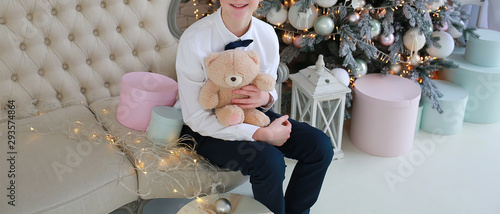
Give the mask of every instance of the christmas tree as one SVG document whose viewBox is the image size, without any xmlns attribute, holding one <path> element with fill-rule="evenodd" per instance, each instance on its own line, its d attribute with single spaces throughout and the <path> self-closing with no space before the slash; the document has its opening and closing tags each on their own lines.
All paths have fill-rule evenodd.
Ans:
<svg viewBox="0 0 500 214">
<path fill-rule="evenodd" d="M 264 0 L 254 15 L 259 18 L 275 26 L 284 47 L 281 53 L 281 62 L 288 64 L 301 53 L 323 55 L 326 67 L 330 69 L 339 68 L 348 74 L 349 78 L 340 81 L 352 87 L 356 78 L 362 77 L 367 73 L 380 73 L 388 75 L 399 75 L 415 81 L 421 85 L 423 96 L 428 96 L 433 102 L 433 106 L 437 111 L 442 112 L 438 98 L 442 96 L 430 79 L 435 77 L 435 72 L 444 68 L 452 68 L 457 66 L 452 62 L 444 59 L 453 51 L 454 45 L 463 46 L 470 35 L 477 37 L 474 32 L 475 28 L 466 28 L 464 22 L 470 17 L 465 11 L 461 9 L 462 5 L 458 0 L 321 0 Z"/>
</svg>

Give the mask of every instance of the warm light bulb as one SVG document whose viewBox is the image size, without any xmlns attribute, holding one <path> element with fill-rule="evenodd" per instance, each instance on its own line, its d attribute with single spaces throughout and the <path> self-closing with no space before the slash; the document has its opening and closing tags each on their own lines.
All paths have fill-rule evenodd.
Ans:
<svg viewBox="0 0 500 214">
<path fill-rule="evenodd" d="M 29 128 L 31 129 L 29 130 L 34 131 L 34 128 L 32 127 Z"/>
<path fill-rule="evenodd" d="M 79 129 L 77 128 L 76 128 L 72 131 L 76 134 L 80 133 L 79 132 Z"/>
</svg>

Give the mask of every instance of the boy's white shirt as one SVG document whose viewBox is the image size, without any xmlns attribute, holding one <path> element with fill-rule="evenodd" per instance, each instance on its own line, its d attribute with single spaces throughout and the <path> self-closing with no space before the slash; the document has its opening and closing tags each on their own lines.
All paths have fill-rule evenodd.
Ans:
<svg viewBox="0 0 500 214">
<path fill-rule="evenodd" d="M 279 46 L 278 39 L 273 27 L 253 16 L 249 30 L 243 36 L 238 37 L 231 33 L 225 26 L 222 20 L 221 13 L 222 7 L 214 13 L 196 22 L 184 31 L 179 41 L 176 62 L 176 68 L 179 91 L 179 99 L 174 107 L 181 108 L 184 122 L 194 131 L 204 136 L 209 136 L 225 140 L 240 140 L 255 141 L 252 137 L 255 131 L 260 127 L 248 124 L 240 124 L 228 127 L 222 126 L 218 121 L 212 110 L 206 110 L 201 107 L 198 100 L 199 93 L 207 78 L 204 67 L 204 58 L 211 53 L 224 51 L 225 44 L 238 40 L 253 39 L 254 41 L 247 47 L 237 49 L 256 51 L 260 56 L 260 72 L 265 73 L 277 78 L 277 70 L 279 63 Z M 273 98 L 273 102 L 278 99 L 276 90 L 269 92 Z"/>
</svg>

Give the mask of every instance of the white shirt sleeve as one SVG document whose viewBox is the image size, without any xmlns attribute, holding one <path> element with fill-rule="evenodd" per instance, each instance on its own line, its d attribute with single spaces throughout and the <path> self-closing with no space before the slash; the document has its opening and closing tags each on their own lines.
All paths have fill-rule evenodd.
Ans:
<svg viewBox="0 0 500 214">
<path fill-rule="evenodd" d="M 255 141 L 252 137 L 254 133 L 259 127 L 254 125 L 246 124 L 241 124 L 225 127 L 220 124 L 212 110 L 206 110 L 201 107 L 198 100 L 200 90 L 205 83 L 206 77 L 203 64 L 203 60 L 205 56 L 199 56 L 203 51 L 198 50 L 201 47 L 196 47 L 196 41 L 189 41 L 189 38 L 185 38 L 181 37 L 178 48 L 176 63 L 176 68 L 179 91 L 179 100 L 181 107 L 184 122 L 194 131 L 204 136 L 210 136 L 216 138 L 227 140 L 240 140 Z"/>
</svg>

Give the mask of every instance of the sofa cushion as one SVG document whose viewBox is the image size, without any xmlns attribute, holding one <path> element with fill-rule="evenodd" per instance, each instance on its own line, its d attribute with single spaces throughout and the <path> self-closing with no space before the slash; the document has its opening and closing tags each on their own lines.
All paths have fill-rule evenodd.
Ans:
<svg viewBox="0 0 500 214">
<path fill-rule="evenodd" d="M 0 200 L 2 213 L 33 213 L 37 212 L 58 213 L 108 213 L 125 204 L 138 199 L 137 194 L 126 189 L 136 190 L 137 180 L 134 168 L 127 158 L 122 155 L 117 147 L 98 137 L 105 133 L 89 109 L 82 105 L 72 105 L 74 106 L 59 109 L 42 115 L 19 120 L 0 124 L 0 141 L 2 156 L 12 160 L 8 161 L 4 160 L 0 161 L 0 168 L 3 173 L 0 182 L 2 188 L 15 187 L 12 198 L 3 195 Z M 7 149 L 9 136 L 15 136 L 15 143 L 12 151 Z M 6 174 L 9 168 L 16 177 L 8 178 Z M 15 206 L 7 205 L 10 200 L 15 200 Z M 15 127 L 15 132 L 7 132 L 14 130 L 10 125 Z M 16 182 L 12 187 L 11 182 Z M 93 133 L 95 138 L 91 138 Z M 10 154 L 6 152 L 15 152 Z"/>
<path fill-rule="evenodd" d="M 180 151 L 172 148 L 162 149 L 148 141 L 144 132 L 130 129 L 120 124 L 116 118 L 119 101 L 119 97 L 102 98 L 89 105 L 99 120 L 109 131 L 109 133 L 121 139 L 128 139 L 121 143 L 129 144 L 126 150 L 132 161 L 138 163 L 138 156 L 143 158 L 147 153 L 142 150 L 153 151 L 149 153 L 158 158 L 149 158 L 155 160 L 160 159 L 165 162 L 159 164 L 160 166 L 164 164 L 168 165 L 175 162 L 174 167 L 163 170 L 156 170 L 157 166 L 156 163 L 144 162 L 138 164 L 145 165 L 153 165 L 155 169 L 145 173 L 139 167 L 138 172 L 138 191 L 142 199 L 165 198 L 179 198 L 196 196 L 198 194 L 207 194 L 211 193 L 212 187 L 223 188 L 217 191 L 228 191 L 237 187 L 248 179 L 239 172 L 231 171 L 224 169 L 220 169 L 212 165 L 200 156 L 193 154 L 188 150 L 181 158 L 173 157 L 170 151 Z M 190 158 L 197 159 L 197 164 L 193 164 L 189 162 Z M 138 146 L 138 140 L 141 141 Z"/>
</svg>

